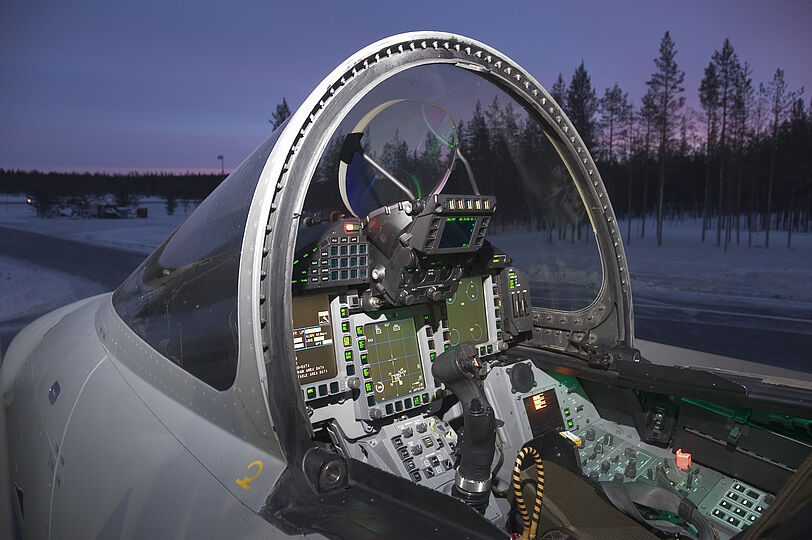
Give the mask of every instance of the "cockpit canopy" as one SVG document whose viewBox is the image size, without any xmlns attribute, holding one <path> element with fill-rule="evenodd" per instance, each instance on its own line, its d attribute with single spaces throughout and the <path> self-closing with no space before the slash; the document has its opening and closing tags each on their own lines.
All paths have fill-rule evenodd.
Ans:
<svg viewBox="0 0 812 540">
<path fill-rule="evenodd" d="M 308 117 L 322 128 L 282 127 L 272 135 L 155 251 L 115 293 L 114 306 L 124 321 L 157 351 L 219 391 L 230 387 L 235 377 L 239 347 L 238 291 L 240 279 L 249 279 L 246 245 L 257 241 L 246 234 L 251 205 L 268 204 L 258 199 L 259 192 L 304 192 L 304 199 L 292 217 L 294 254 L 318 237 L 338 218 L 366 219 L 380 209 L 411 201 L 474 205 L 488 198 L 498 207 L 487 219 L 487 243 L 503 254 L 529 279 L 534 316 L 539 326 L 563 335 L 546 343 L 552 348 L 585 353 L 580 344 L 611 343 L 631 340 L 628 282 L 621 284 L 625 264 L 608 202 L 603 198 L 603 187 L 574 130 L 546 92 L 529 77 L 507 68 L 508 60 L 454 51 L 427 57 L 428 46 L 387 72 L 356 71 L 351 83 L 327 82 L 309 98 L 323 110 Z M 445 245 L 480 247 L 485 237 L 483 221 L 449 224 Z M 310 277 L 291 260 L 289 283 L 295 288 Z M 608 319 L 613 329 L 590 338 L 589 331 Z M 347 260 L 346 271 L 361 270 L 361 258 Z M 342 99 L 330 100 L 342 84 L 356 88 L 340 92 Z M 340 278 L 343 260 L 337 261 Z"/>
</svg>

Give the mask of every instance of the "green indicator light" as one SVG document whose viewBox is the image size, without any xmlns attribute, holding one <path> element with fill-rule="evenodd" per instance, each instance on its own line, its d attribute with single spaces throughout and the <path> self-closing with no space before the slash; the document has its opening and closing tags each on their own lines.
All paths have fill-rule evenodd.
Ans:
<svg viewBox="0 0 812 540">
<path fill-rule="evenodd" d="M 316 252 L 318 248 L 316 247 L 314 247 L 312 251 L 312 252 Z"/>
<path fill-rule="evenodd" d="M 564 412 L 565 416 L 570 416 L 570 410 L 567 408 L 565 408 L 563 412 Z"/>
<path fill-rule="evenodd" d="M 295 265 L 299 263 L 299 259 L 295 259 L 293 263 Z"/>
<path fill-rule="evenodd" d="M 341 317 L 346 317 L 348 316 L 348 312 L 347 308 L 342 308 L 341 307 L 340 312 Z"/>
<path fill-rule="evenodd" d="M 568 420 L 567 423 L 567 427 L 572 428 L 573 426 L 573 422 L 572 420 Z"/>
<path fill-rule="evenodd" d="M 356 328 L 356 333 L 358 337 L 363 336 L 363 327 L 359 326 L 357 327 Z"/>
<path fill-rule="evenodd" d="M 437 355 L 433 352 L 431 352 L 430 355 L 430 360 L 433 361 L 434 361 L 434 360 L 436 356 Z"/>
<path fill-rule="evenodd" d="M 363 375 L 365 378 L 369 378 L 370 376 L 370 371 L 369 367 L 364 367 L 363 370 Z"/>
<path fill-rule="evenodd" d="M 424 393 L 422 396 L 423 401 L 424 403 L 428 403 L 429 399 L 429 395 L 428 393 Z"/>
<path fill-rule="evenodd" d="M 372 383 L 370 382 L 366 382 L 365 387 L 366 392 L 372 392 Z"/>
<path fill-rule="evenodd" d="M 428 315 L 424 315 L 424 320 L 428 322 L 430 320 L 430 316 Z"/>
<path fill-rule="evenodd" d="M 367 362 L 367 355 L 366 353 L 362 353 L 360 356 L 361 362 L 364 364 L 368 363 Z"/>
<path fill-rule="evenodd" d="M 316 391 L 315 387 L 310 387 L 312 388 L 307 388 L 306 392 L 307 398 L 312 398 L 316 396 Z"/>
<path fill-rule="evenodd" d="M 365 348 L 365 340 L 362 339 L 358 341 L 358 345 L 360 350 L 364 350 Z"/>
<path fill-rule="evenodd" d="M 498 263 L 499 261 L 499 259 L 495 258 L 494 258 L 492 262 L 494 263 Z"/>
<path fill-rule="evenodd" d="M 450 346 L 447 342 L 444 346 L 444 350 L 448 350 Z"/>
<path fill-rule="evenodd" d="M 298 280 L 292 280 L 291 283 L 294 284 L 298 283 Z"/>
<path fill-rule="evenodd" d="M 343 322 L 342 323 L 342 331 L 344 332 L 348 332 L 349 330 L 349 323 L 345 321 Z"/>
<path fill-rule="evenodd" d="M 349 351 L 345 351 L 345 359 L 348 360 L 352 360 L 352 351 L 348 350 Z"/>
<path fill-rule="evenodd" d="M 509 282 L 509 286 L 511 289 L 515 288 L 515 281 L 512 277 Z"/>
<path fill-rule="evenodd" d="M 348 336 L 344 336 L 343 339 L 343 344 L 346 348 L 347 347 L 351 346 L 351 338 Z"/>
<path fill-rule="evenodd" d="M 309 255 L 310 254 L 307 253 L 303 254 L 303 258 L 307 258 Z"/>
<path fill-rule="evenodd" d="M 420 404 L 420 397 L 418 396 L 414 396 L 413 398 L 413 402 L 414 406 L 419 406 Z"/>
</svg>

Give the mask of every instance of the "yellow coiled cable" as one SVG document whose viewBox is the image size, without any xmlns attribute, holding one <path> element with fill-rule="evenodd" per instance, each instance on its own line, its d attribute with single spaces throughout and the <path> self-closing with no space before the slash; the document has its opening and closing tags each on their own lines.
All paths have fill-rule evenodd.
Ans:
<svg viewBox="0 0 812 540">
<path fill-rule="evenodd" d="M 543 495 L 544 477 L 543 464 L 539 454 L 533 447 L 525 447 L 520 450 L 517 456 L 513 469 L 512 480 L 516 503 L 523 520 L 523 525 L 522 540 L 530 540 L 536 537 L 540 516 Z M 532 456 L 536 464 L 537 473 L 536 494 L 532 516 L 528 514 L 527 508 L 524 499 L 520 476 L 522 463 L 527 456 Z"/>
</svg>

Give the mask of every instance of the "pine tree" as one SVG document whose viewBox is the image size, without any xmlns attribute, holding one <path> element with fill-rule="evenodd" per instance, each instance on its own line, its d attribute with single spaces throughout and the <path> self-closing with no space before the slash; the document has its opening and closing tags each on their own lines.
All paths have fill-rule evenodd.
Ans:
<svg viewBox="0 0 812 540">
<path fill-rule="evenodd" d="M 492 164 L 490 157 L 490 136 L 488 126 L 479 101 L 474 106 L 474 113 L 463 132 L 462 139 L 464 154 L 468 159 L 472 168 L 477 174 L 477 179 L 480 189 L 485 189 L 487 193 L 494 193 L 493 177 L 491 168 Z"/>
<path fill-rule="evenodd" d="M 709 228 L 711 196 L 711 163 L 716 136 L 718 118 L 719 96 L 719 81 L 715 64 L 712 60 L 705 69 L 703 78 L 700 84 L 699 91 L 700 103 L 704 111 L 705 125 L 705 182 L 701 239 L 704 244 L 707 228 Z"/>
<path fill-rule="evenodd" d="M 272 124 L 274 130 L 278 128 L 287 118 L 291 116 L 291 112 L 284 96 L 281 103 L 277 105 L 274 113 L 272 113 L 272 119 L 267 120 Z"/>
<path fill-rule="evenodd" d="M 666 163 L 668 152 L 676 117 L 684 104 L 684 98 L 678 95 L 685 90 L 682 85 L 684 78 L 684 71 L 680 70 L 675 61 L 676 52 L 675 45 L 667 30 L 660 44 L 660 56 L 654 60 L 657 70 L 647 83 L 656 100 L 657 112 L 655 120 L 659 133 L 659 176 L 657 216 L 657 246 L 662 245 L 663 202 L 664 196 Z"/>
<path fill-rule="evenodd" d="M 725 167 L 728 112 L 731 109 L 734 95 L 733 86 L 741 68 L 737 57 L 730 43 L 729 39 L 725 39 L 721 51 L 715 51 L 712 57 L 719 79 L 719 95 L 721 111 L 721 129 L 719 147 L 720 164 L 719 169 L 719 181 L 717 235 L 716 243 L 717 247 L 721 245 L 721 235 L 724 207 Z M 727 248 L 727 238 L 726 236 L 725 251 Z"/>
<path fill-rule="evenodd" d="M 767 87 L 767 94 L 769 101 L 769 111 L 772 117 L 771 126 L 771 147 L 767 195 L 765 223 L 765 248 L 769 248 L 769 244 L 772 215 L 772 198 L 775 174 L 777 147 L 778 149 L 778 131 L 786 116 L 789 105 L 795 99 L 794 92 L 788 92 L 783 70 L 779 67 Z"/>
<path fill-rule="evenodd" d="M 789 131 L 791 140 L 795 142 L 801 149 L 806 145 L 808 120 L 803 99 L 796 93 L 796 97 L 791 104 L 789 118 Z M 795 201 L 797 182 L 798 176 L 808 169 L 809 155 L 798 151 L 799 157 L 795 162 L 795 170 L 790 172 L 790 180 L 788 209 L 787 238 L 787 247 L 791 248 L 792 233 L 795 223 Z"/>
<path fill-rule="evenodd" d="M 641 229 L 641 238 L 645 238 L 645 230 L 647 214 L 649 166 L 651 153 L 651 148 L 652 132 L 655 126 L 657 111 L 656 97 L 651 88 L 649 89 L 642 99 L 642 105 L 640 111 L 641 120 L 645 126 L 645 132 L 643 144 L 644 169 L 643 186 L 642 220 Z"/>
<path fill-rule="evenodd" d="M 582 60 L 580 64 L 574 73 L 567 92 L 567 114 L 587 148 L 592 148 L 594 141 L 595 124 L 594 119 L 598 103 L 597 96 Z"/>
<path fill-rule="evenodd" d="M 566 97 L 566 84 L 564 80 L 563 75 L 559 73 L 558 77 L 553 85 L 551 89 L 551 96 L 556 103 L 564 110 L 566 111 L 566 105 L 565 101 Z"/>
<path fill-rule="evenodd" d="M 744 172 L 745 150 L 748 137 L 748 119 L 753 99 L 752 70 L 746 61 L 739 71 L 734 83 L 734 94 L 732 116 L 735 148 L 738 164 L 738 169 L 736 183 L 736 206 L 735 213 L 736 245 L 740 245 L 740 226 L 742 187 Z"/>
<path fill-rule="evenodd" d="M 616 82 L 612 89 L 606 88 L 604 95 L 600 100 L 601 120 L 601 126 L 607 131 L 604 136 L 608 154 L 607 161 L 613 162 L 613 148 L 615 140 L 615 132 L 619 125 L 623 124 L 629 108 L 628 97 L 628 93 L 624 94 Z"/>
</svg>

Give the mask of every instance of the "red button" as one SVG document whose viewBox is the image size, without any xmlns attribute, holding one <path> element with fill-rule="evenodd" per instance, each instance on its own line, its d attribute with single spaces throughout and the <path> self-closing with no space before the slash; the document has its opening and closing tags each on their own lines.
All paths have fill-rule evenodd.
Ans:
<svg viewBox="0 0 812 540">
<path fill-rule="evenodd" d="M 676 466 L 680 469 L 686 471 L 691 468 L 691 454 L 686 452 L 682 452 L 679 448 L 676 452 Z"/>
</svg>

